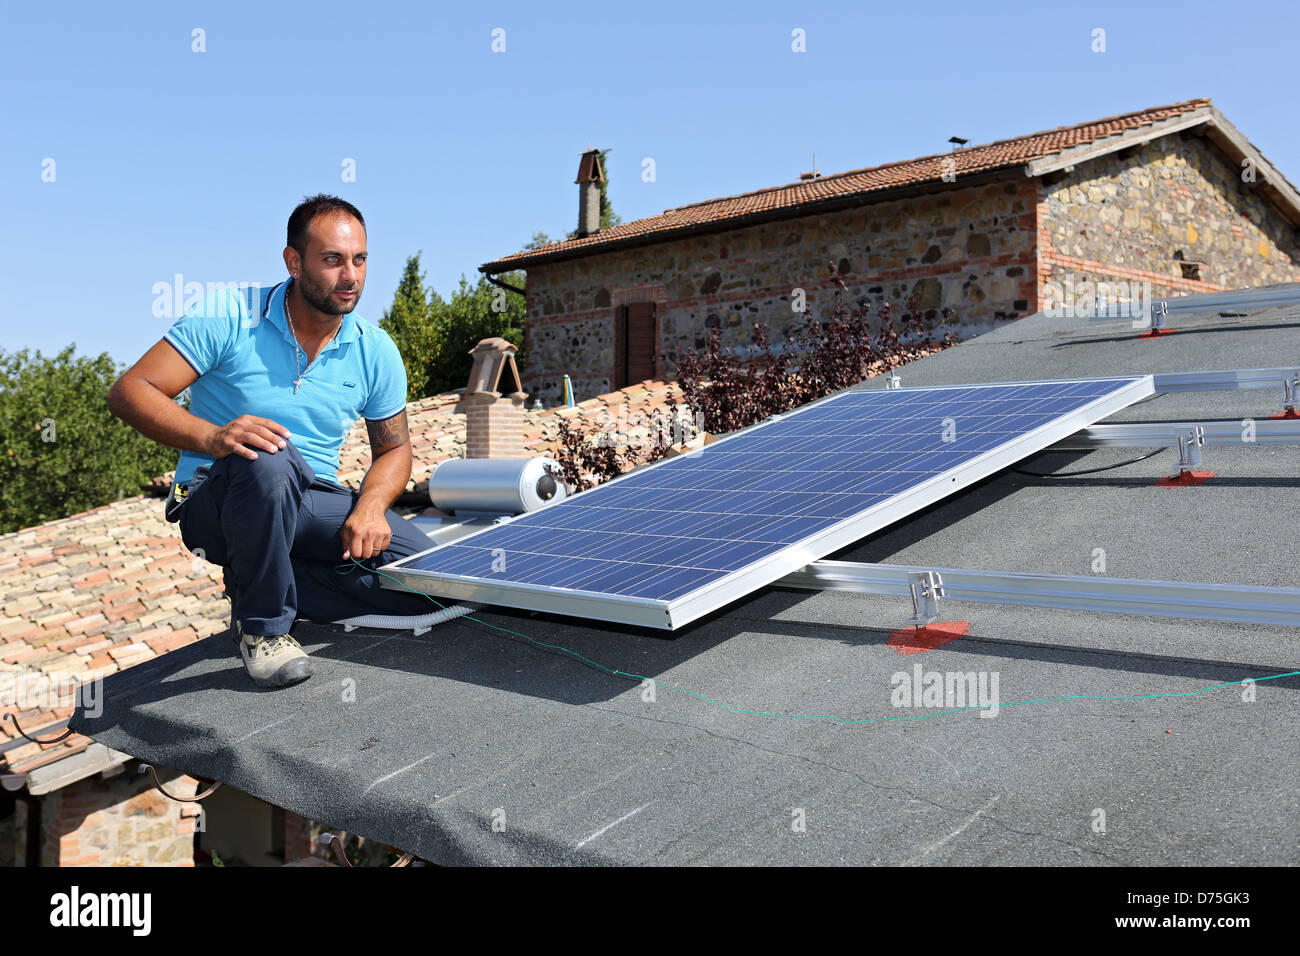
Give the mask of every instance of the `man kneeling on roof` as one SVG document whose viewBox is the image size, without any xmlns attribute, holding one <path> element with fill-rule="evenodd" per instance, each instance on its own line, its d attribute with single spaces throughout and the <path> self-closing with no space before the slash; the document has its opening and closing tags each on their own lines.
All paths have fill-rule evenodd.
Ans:
<svg viewBox="0 0 1300 956">
<path fill-rule="evenodd" d="M 298 616 L 325 622 L 369 614 L 422 614 L 431 608 L 421 596 L 381 589 L 374 568 L 431 547 L 431 540 L 390 509 L 410 478 L 412 462 L 405 408 L 407 382 L 402 359 L 390 336 L 355 313 L 366 277 L 366 231 L 361 212 L 343 199 L 321 194 L 303 201 L 289 218 L 283 259 L 290 277 L 269 289 L 221 290 L 193 307 L 113 385 L 108 400 L 111 412 L 148 437 L 182 450 L 165 511 L 168 521 L 178 522 L 183 542 L 195 554 L 223 566 L 234 631 L 247 672 L 259 686 L 282 687 L 304 680 L 312 674 L 310 658 L 289 632 Z M 341 444 L 353 424 L 364 415 L 373 459 L 358 493 L 336 481 Z M 191 397 L 189 412 L 172 400 L 188 387 Z"/>
</svg>

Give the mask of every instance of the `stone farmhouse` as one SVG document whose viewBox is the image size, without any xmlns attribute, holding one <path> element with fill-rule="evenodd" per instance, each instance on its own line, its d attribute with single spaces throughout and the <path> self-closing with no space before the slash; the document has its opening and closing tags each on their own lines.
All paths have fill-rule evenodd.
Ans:
<svg viewBox="0 0 1300 956">
<path fill-rule="evenodd" d="M 1145 296 L 1206 292 L 1300 280 L 1300 194 L 1207 99 L 1195 99 L 929 156 L 831 175 L 804 173 L 797 182 L 668 209 L 662 214 L 599 230 L 599 184 L 603 176 L 596 150 L 583 153 L 578 178 L 580 197 L 577 237 L 500 258 L 479 267 L 488 276 L 519 268 L 527 271 L 526 391 L 548 403 L 558 400 L 566 373 L 579 400 L 646 379 L 672 378 L 679 355 L 702 346 L 709 328 L 720 328 L 725 345 L 746 345 L 754 321 L 768 322 L 774 344 L 797 311 L 796 289 L 819 318 L 828 311 L 833 291 L 827 261 L 846 277 L 855 303 L 917 307 L 933 319 L 943 307 L 953 309 L 963 337 L 1042 310 L 1096 305 L 1096 298 L 1132 302 Z"/>
</svg>

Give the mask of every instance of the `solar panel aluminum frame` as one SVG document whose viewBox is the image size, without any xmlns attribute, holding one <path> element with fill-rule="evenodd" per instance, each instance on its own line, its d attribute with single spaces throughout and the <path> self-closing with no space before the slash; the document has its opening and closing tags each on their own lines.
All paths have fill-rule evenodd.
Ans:
<svg viewBox="0 0 1300 956">
<path fill-rule="evenodd" d="M 883 528 L 1000 471 L 1114 413 L 1156 393 L 1151 375 L 997 383 L 968 383 L 950 386 L 919 386 L 890 392 L 962 390 L 977 387 L 1045 385 L 1084 381 L 1117 382 L 1117 389 L 931 478 L 838 523 L 670 602 L 573 589 L 435 574 L 405 569 L 401 566 L 434 551 L 434 547 L 381 568 L 402 583 L 396 586 L 381 578 L 382 586 L 394 589 L 408 588 L 439 597 L 667 630 L 676 629 L 752 593 Z M 763 427 L 771 418 L 719 438 L 708 449 Z M 601 488 L 671 461 L 665 458 L 604 483 Z M 835 400 L 845 393 L 841 392 L 774 418 L 783 418 Z M 462 545 L 491 528 L 456 539 Z"/>
</svg>

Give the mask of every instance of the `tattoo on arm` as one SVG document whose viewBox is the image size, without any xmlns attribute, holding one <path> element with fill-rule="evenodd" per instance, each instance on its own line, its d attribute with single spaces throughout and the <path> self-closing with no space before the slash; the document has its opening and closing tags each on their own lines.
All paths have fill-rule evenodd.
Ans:
<svg viewBox="0 0 1300 956">
<path fill-rule="evenodd" d="M 409 439 L 407 417 L 405 409 L 387 419 L 379 421 L 367 421 L 368 436 L 373 458 L 377 458 L 388 451 L 407 443 Z"/>
</svg>

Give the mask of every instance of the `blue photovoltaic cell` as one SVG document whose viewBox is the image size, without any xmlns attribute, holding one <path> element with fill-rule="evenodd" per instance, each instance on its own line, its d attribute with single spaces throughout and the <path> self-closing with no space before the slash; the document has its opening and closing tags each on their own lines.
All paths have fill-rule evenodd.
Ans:
<svg viewBox="0 0 1300 956">
<path fill-rule="evenodd" d="M 391 569 L 459 580 L 568 589 L 668 603 L 844 521 L 1132 383 L 1134 379 L 1094 380 L 846 392 L 705 447 L 699 454 L 670 459 L 515 519 L 392 565 Z"/>
</svg>

